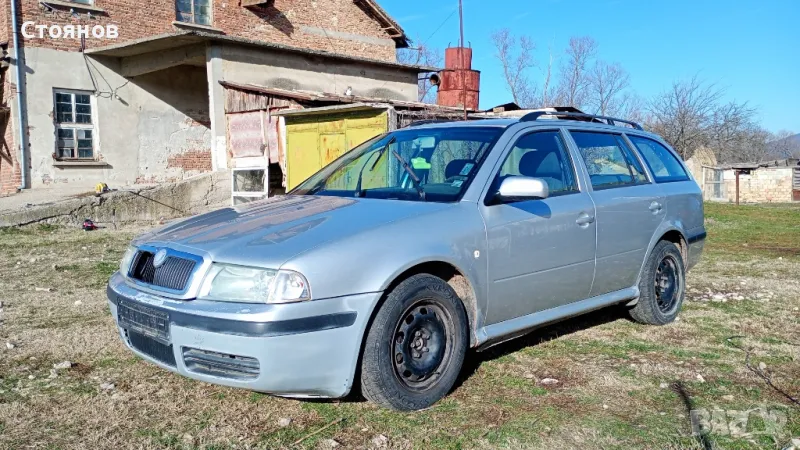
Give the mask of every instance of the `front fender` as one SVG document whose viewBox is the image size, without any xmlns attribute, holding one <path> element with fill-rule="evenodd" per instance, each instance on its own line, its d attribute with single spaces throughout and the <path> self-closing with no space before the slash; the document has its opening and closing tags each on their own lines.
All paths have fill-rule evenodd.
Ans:
<svg viewBox="0 0 800 450">
<path fill-rule="evenodd" d="M 487 269 L 485 228 L 475 203 L 459 202 L 451 207 L 432 213 L 405 219 L 326 244 L 293 258 L 281 267 L 302 272 L 308 280 L 314 300 L 386 290 L 399 275 L 417 265 L 430 262 L 444 262 L 457 268 L 467 279 L 473 288 L 478 311 L 486 311 L 486 283 Z"/>
</svg>

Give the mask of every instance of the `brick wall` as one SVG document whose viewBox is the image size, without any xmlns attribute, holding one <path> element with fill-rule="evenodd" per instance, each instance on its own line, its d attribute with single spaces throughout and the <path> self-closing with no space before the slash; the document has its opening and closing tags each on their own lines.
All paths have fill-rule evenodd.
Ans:
<svg viewBox="0 0 800 450">
<path fill-rule="evenodd" d="M 17 163 L 18 157 L 18 150 L 14 144 L 15 142 L 10 110 L 6 110 L 0 113 L 0 133 L 2 133 L 3 138 L 0 144 L 0 196 L 8 194 L 15 193 L 21 182 L 21 176 L 20 167 Z M 0 92 L 0 107 L 5 108 L 11 107 L 11 103 L 15 98 L 15 89 L 7 78 L 12 74 L 11 70 L 7 68 L 2 70 L 0 74 L 0 87 L 3 89 Z M 2 20 L 2 16 L 0 16 L 0 23 Z"/>
<path fill-rule="evenodd" d="M 300 47 L 384 60 L 395 61 L 395 48 L 382 24 L 352 0 L 271 0 L 260 6 L 242 7 L 239 0 L 208 0 L 213 4 L 211 26 L 233 36 Z M 49 10 L 36 0 L 15 0 L 21 2 L 20 26 L 24 21 L 31 21 L 38 25 L 117 25 L 119 34 L 117 39 L 86 38 L 86 47 L 97 47 L 158 34 L 172 33 L 189 28 L 175 26 L 175 0 L 95 0 L 93 4 L 104 12 L 92 12 L 91 17 L 83 10 L 77 19 L 69 14 L 69 7 L 53 5 L 54 10 Z M 53 39 L 46 35 L 42 40 L 33 28 L 28 28 L 36 37 L 25 40 L 24 45 L 79 52 L 81 44 L 79 39 Z M 10 36 L 10 21 L 4 19 L 8 16 L 9 2 L 4 2 L 0 16 L 0 26 L 6 25 L 0 35 Z M 375 38 L 384 39 L 385 45 L 373 42 Z M 327 30 L 328 34 L 320 33 L 321 29 Z"/>
<path fill-rule="evenodd" d="M 212 170 L 211 152 L 207 150 L 200 150 L 196 151 L 188 151 L 178 154 L 168 156 L 167 168 L 179 168 L 186 172 L 192 172 L 197 173 L 208 172 Z"/>
</svg>

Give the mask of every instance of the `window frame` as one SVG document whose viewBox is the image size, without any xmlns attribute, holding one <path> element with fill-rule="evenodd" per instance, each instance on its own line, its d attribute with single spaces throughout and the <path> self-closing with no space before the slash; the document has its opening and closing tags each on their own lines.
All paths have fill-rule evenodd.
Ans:
<svg viewBox="0 0 800 450">
<path fill-rule="evenodd" d="M 195 4 L 195 0 L 189 0 L 191 4 L 191 12 L 192 20 L 188 21 L 182 20 L 179 16 L 178 4 L 179 0 L 174 0 L 174 6 L 175 18 L 176 22 L 203 27 L 209 27 L 213 26 L 214 17 L 213 16 L 214 4 L 214 0 L 206 0 L 208 3 L 208 8 L 209 12 L 208 17 L 208 23 L 206 24 L 196 22 Z"/>
<path fill-rule="evenodd" d="M 564 129 L 560 127 L 550 128 L 541 128 L 536 127 L 522 129 L 511 138 L 496 163 L 493 174 L 488 184 L 488 188 L 484 194 L 483 203 L 486 207 L 494 205 L 492 202 L 494 193 L 498 187 L 497 184 L 500 174 L 507 159 L 515 147 L 518 141 L 529 135 L 536 133 L 549 132 L 555 132 L 560 136 L 567 159 L 571 167 L 575 189 L 568 191 L 564 191 L 549 195 L 548 198 L 554 198 L 578 194 L 584 192 L 584 188 L 580 174 L 570 147 L 570 142 L 565 134 Z"/>
<path fill-rule="evenodd" d="M 97 161 L 99 156 L 97 125 L 97 105 L 95 96 L 92 91 L 70 89 L 54 88 L 52 96 L 53 102 L 54 142 L 54 153 L 56 161 Z M 70 95 L 71 99 L 73 122 L 58 122 L 57 99 L 58 94 L 63 94 Z M 73 152 L 74 156 L 68 157 L 61 156 L 58 143 L 59 138 L 58 134 L 60 130 L 72 130 L 74 143 Z M 80 123 L 75 121 L 77 118 L 76 95 L 85 95 L 89 96 L 90 116 L 91 123 Z M 91 157 L 79 157 L 78 137 L 77 135 L 79 130 L 87 130 L 91 131 L 92 153 Z"/>
<path fill-rule="evenodd" d="M 652 137 L 633 133 L 626 133 L 626 138 L 639 157 L 639 159 L 643 161 L 654 183 L 659 184 L 678 182 L 688 181 L 692 179 L 689 171 L 684 162 L 670 146 Z M 656 176 L 654 171 L 645 157 L 642 152 L 631 138 L 634 137 L 654 142 L 665 148 L 683 170 L 685 178 L 682 179 L 666 180 L 659 181 Z"/>
<path fill-rule="evenodd" d="M 588 185 L 591 186 L 592 191 L 599 191 L 611 189 L 633 187 L 651 184 L 654 182 L 645 163 L 634 147 L 624 132 L 613 131 L 602 129 L 592 129 L 568 127 L 566 131 L 580 158 L 587 177 Z M 619 138 L 623 146 L 629 150 L 629 155 L 625 153 L 625 148 L 621 148 L 621 152 L 631 175 L 632 183 L 595 186 L 592 182 L 588 167 L 581 151 L 581 148 L 572 136 L 573 132 L 613 135 Z M 645 179 L 644 181 L 636 181 L 633 173 L 629 156 L 632 156 L 639 164 Z"/>
</svg>

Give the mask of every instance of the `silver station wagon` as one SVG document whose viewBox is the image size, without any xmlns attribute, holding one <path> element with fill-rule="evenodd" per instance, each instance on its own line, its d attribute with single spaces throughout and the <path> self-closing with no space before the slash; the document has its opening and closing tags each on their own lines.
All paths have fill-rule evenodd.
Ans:
<svg viewBox="0 0 800 450">
<path fill-rule="evenodd" d="M 164 368 L 198 380 L 291 397 L 343 397 L 356 387 L 369 401 L 398 410 L 417 410 L 434 404 L 452 389 L 469 348 L 480 349 L 514 338 L 543 325 L 619 303 L 636 322 L 661 326 L 675 320 L 684 299 L 686 271 L 699 261 L 705 237 L 701 191 L 681 160 L 662 139 L 625 120 L 582 114 L 535 111 L 521 118 L 415 124 L 377 137 L 349 151 L 284 196 L 216 211 L 174 223 L 135 238 L 106 289 L 122 341 L 137 355 Z"/>
</svg>

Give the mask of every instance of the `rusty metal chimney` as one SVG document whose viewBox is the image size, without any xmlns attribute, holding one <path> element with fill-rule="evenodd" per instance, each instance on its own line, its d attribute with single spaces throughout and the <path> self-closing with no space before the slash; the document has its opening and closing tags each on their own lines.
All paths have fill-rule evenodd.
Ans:
<svg viewBox="0 0 800 450">
<path fill-rule="evenodd" d="M 445 69 L 439 73 L 440 81 L 438 88 L 437 105 L 465 108 L 474 111 L 478 109 L 479 101 L 480 71 L 471 70 L 472 49 L 465 47 L 450 47 L 445 50 Z"/>
</svg>

